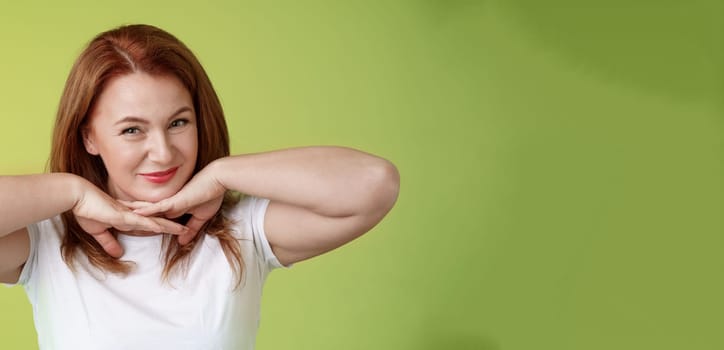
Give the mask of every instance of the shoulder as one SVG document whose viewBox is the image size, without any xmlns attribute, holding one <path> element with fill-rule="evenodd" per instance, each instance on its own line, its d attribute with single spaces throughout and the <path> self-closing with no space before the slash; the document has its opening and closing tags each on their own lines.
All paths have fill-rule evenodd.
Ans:
<svg viewBox="0 0 724 350">
<path fill-rule="evenodd" d="M 253 240 L 254 232 L 262 231 L 264 219 L 269 200 L 264 198 L 246 195 L 242 195 L 242 197 L 234 204 L 225 210 L 223 214 L 231 223 L 237 234 L 239 239 L 244 239 Z"/>
<path fill-rule="evenodd" d="M 249 216 L 255 212 L 259 211 L 260 209 L 265 208 L 268 203 L 268 199 L 253 196 L 249 195 L 241 195 L 240 199 L 230 207 L 225 210 L 225 215 L 230 218 L 242 218 L 246 216 Z"/>
<path fill-rule="evenodd" d="M 64 225 L 62 219 L 60 215 L 56 215 L 56 216 L 33 223 L 27 226 L 28 233 L 31 239 L 35 237 L 42 236 L 44 240 L 52 239 L 55 238 L 60 239 L 64 232 Z"/>
<path fill-rule="evenodd" d="M 37 222 L 28 226 L 28 232 L 32 242 L 35 238 L 39 244 L 41 242 L 48 243 L 60 242 L 65 232 L 65 227 L 62 219 L 60 215 L 56 215 L 56 216 Z M 42 240 L 38 239 L 42 236 Z"/>
<path fill-rule="evenodd" d="M 4 237 L 0 238 L 1 245 L 0 250 L 1 257 L 0 262 L 0 282 L 14 284 L 26 284 L 37 264 L 38 256 L 43 256 L 45 260 L 51 260 L 54 255 L 59 254 L 59 249 L 64 231 L 62 221 L 59 215 L 48 219 L 33 223 Z"/>
<path fill-rule="evenodd" d="M 254 255 L 258 258 L 262 268 L 266 273 L 275 268 L 283 266 L 276 257 L 266 236 L 264 224 L 267 208 L 271 200 L 262 197 L 244 196 L 235 205 L 228 209 L 225 214 L 227 219 L 231 220 L 238 239 L 242 240 L 242 246 L 245 246 L 254 251 Z"/>
<path fill-rule="evenodd" d="M 62 219 L 60 215 L 55 216 L 41 221 L 35 224 L 39 230 L 46 231 L 51 231 L 61 233 L 64 231 L 64 224 Z"/>
</svg>

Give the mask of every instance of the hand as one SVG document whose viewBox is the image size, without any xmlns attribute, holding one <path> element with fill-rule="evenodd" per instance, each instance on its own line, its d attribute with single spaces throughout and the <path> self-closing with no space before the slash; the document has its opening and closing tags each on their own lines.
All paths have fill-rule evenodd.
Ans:
<svg viewBox="0 0 724 350">
<path fill-rule="evenodd" d="M 178 192 L 173 196 L 155 203 L 139 201 L 133 202 L 121 202 L 134 210 L 134 213 L 149 217 L 153 215 L 162 215 L 168 218 L 176 218 L 189 213 L 191 217 L 186 224 L 188 232 L 179 236 L 178 240 L 181 245 L 185 245 L 193 239 L 207 221 L 214 217 L 221 207 L 226 189 L 213 175 L 208 166 L 198 173 Z"/>
<path fill-rule="evenodd" d="M 83 230 L 92 235 L 107 253 L 116 258 L 123 256 L 123 249 L 108 229 L 113 228 L 122 231 L 144 231 L 158 233 L 167 233 L 182 235 L 189 231 L 186 227 L 165 218 L 147 217 L 134 213 L 127 207 L 115 200 L 92 184 L 86 181 L 81 187 L 81 191 L 75 205 L 72 209 L 78 223 Z"/>
</svg>

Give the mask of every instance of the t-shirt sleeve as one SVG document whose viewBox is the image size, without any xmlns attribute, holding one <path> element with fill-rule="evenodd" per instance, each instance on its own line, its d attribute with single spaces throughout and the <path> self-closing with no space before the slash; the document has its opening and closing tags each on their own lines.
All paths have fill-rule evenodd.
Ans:
<svg viewBox="0 0 724 350">
<path fill-rule="evenodd" d="M 26 285 L 31 278 L 32 272 L 35 267 L 37 259 L 38 243 L 39 231 L 38 226 L 38 222 L 27 226 L 27 228 L 29 239 L 30 246 L 28 258 L 26 262 L 23 266 L 21 273 L 17 282 L 13 284 L 14 283 L 2 283 L 9 287 L 16 285 Z"/>
<path fill-rule="evenodd" d="M 268 270 L 284 267 L 289 268 L 292 264 L 285 266 L 281 264 L 275 255 L 267 238 L 264 226 L 265 216 L 270 200 L 265 198 L 249 196 L 243 198 L 240 204 L 241 214 L 248 225 L 245 225 L 250 231 L 251 238 L 257 255 L 261 260 L 264 266 Z"/>
</svg>

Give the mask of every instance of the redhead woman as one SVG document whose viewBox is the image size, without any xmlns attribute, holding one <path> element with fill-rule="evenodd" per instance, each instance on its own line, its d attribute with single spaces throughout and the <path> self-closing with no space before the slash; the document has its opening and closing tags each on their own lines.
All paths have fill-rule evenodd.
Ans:
<svg viewBox="0 0 724 350">
<path fill-rule="evenodd" d="M 302 147 L 254 154 L 230 155 L 229 138 L 222 108 L 209 79 L 193 53 L 170 33 L 148 25 L 129 25 L 99 34 L 84 50 L 72 68 L 61 99 L 54 130 L 49 173 L 0 177 L 0 200 L 3 215 L 0 224 L 0 282 L 23 285 L 32 305 L 40 349 L 253 349 L 259 320 L 261 291 L 267 275 L 275 268 L 282 268 L 340 247 L 371 229 L 388 213 L 397 199 L 400 177 L 394 165 L 380 157 L 345 147 Z"/>
</svg>

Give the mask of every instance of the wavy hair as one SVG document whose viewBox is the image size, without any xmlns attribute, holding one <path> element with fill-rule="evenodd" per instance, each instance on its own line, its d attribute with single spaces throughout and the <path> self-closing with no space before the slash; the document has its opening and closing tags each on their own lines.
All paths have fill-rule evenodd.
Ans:
<svg viewBox="0 0 724 350">
<path fill-rule="evenodd" d="M 71 69 L 60 101 L 54 129 L 49 167 L 51 172 L 64 172 L 76 174 L 88 180 L 99 188 L 107 192 L 108 173 L 100 157 L 89 154 L 84 148 L 81 130 L 85 127 L 94 104 L 106 85 L 114 78 L 136 72 L 142 72 L 152 75 L 172 75 L 178 78 L 190 93 L 196 113 L 198 135 L 198 150 L 194 174 L 216 159 L 229 155 L 229 136 L 221 104 L 205 71 L 193 53 L 179 40 L 169 33 L 151 25 L 127 25 L 101 33 L 94 38 L 82 52 Z M 77 252 L 84 253 L 92 265 L 106 272 L 128 274 L 132 268 L 132 263 L 114 258 L 105 252 L 97 241 L 80 227 L 71 211 L 60 214 L 66 230 L 61 247 L 62 255 L 67 265 L 73 270 Z M 232 193 L 227 191 L 222 207 L 200 232 L 217 238 L 239 284 L 244 268 L 240 245 L 231 232 L 231 222 L 221 213 L 240 200 Z M 194 248 L 203 234 L 198 234 L 190 244 L 182 246 L 169 235 L 164 235 L 165 262 L 162 279 L 167 282 L 170 275 L 180 267 L 184 266 Z"/>
</svg>

